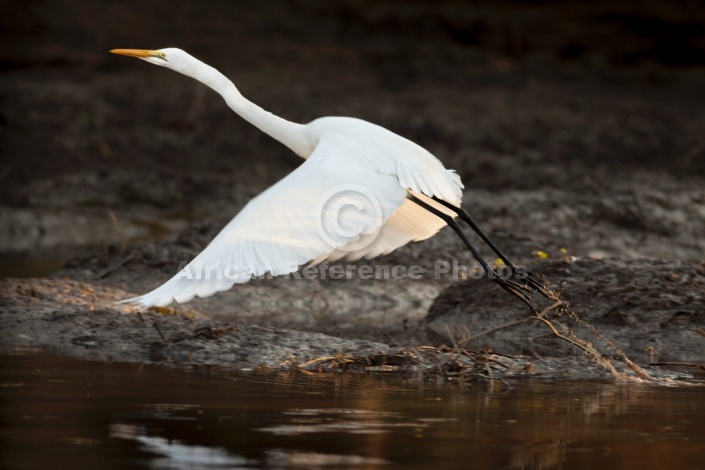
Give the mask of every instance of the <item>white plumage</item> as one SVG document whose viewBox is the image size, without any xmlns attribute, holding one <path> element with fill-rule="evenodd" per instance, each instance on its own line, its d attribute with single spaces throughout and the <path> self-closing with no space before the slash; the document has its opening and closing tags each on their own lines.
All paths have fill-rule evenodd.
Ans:
<svg viewBox="0 0 705 470">
<path fill-rule="evenodd" d="M 423 240 L 433 235 L 445 225 L 444 221 L 406 198 L 410 194 L 454 217 L 455 213 L 430 199 L 434 196 L 459 207 L 463 188 L 460 178 L 454 171 L 445 169 L 441 162 L 423 148 L 381 127 L 362 120 L 344 117 L 324 117 L 305 125 L 295 124 L 268 113 L 244 98 L 233 84 L 218 71 L 178 49 L 169 48 L 155 51 L 118 49 L 110 52 L 141 58 L 197 79 L 221 94 L 229 106 L 242 117 L 290 148 L 306 161 L 290 174 L 249 202 L 197 257 L 171 279 L 153 291 L 124 301 L 147 306 L 165 306 L 174 301 L 185 302 L 196 296 L 206 297 L 267 273 L 278 275 L 294 272 L 303 265 L 328 260 L 369 258 L 388 253 L 412 241 Z"/>
</svg>

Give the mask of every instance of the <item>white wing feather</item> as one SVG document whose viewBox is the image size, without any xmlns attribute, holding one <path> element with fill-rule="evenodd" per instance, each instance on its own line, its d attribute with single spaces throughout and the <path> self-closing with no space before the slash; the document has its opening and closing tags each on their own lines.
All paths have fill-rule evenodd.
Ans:
<svg viewBox="0 0 705 470">
<path fill-rule="evenodd" d="M 446 225 L 444 221 L 407 199 L 387 221 L 369 244 L 359 249 L 353 251 L 345 248 L 336 250 L 315 260 L 313 265 L 326 260 L 333 261 L 344 259 L 353 261 L 362 258 L 370 259 L 387 254 L 413 241 L 420 241 L 431 237 Z M 450 213 L 446 208 L 433 203 L 433 201 L 415 192 L 415 196 L 434 206 L 438 209 L 454 217 L 455 213 Z"/>
<path fill-rule="evenodd" d="M 339 117 L 325 117 L 308 124 L 321 134 L 334 133 L 337 129 L 344 128 L 348 130 L 348 137 L 340 140 L 339 145 L 357 149 L 357 161 L 362 166 L 395 176 L 397 183 L 420 199 L 455 218 L 456 214 L 431 199 L 434 196 L 460 207 L 463 185 L 459 176 L 452 170 L 446 169 L 439 160 L 424 148 L 382 127 L 359 119 Z M 409 200 L 405 200 L 396 212 L 385 223 L 369 244 L 356 243 L 323 255 L 316 259 L 313 264 L 326 260 L 333 261 L 341 259 L 354 260 L 362 258 L 371 258 L 389 253 L 410 242 L 424 240 L 434 235 L 446 225 L 442 220 Z M 358 248 L 354 245 L 364 245 Z"/>
<path fill-rule="evenodd" d="M 342 118 L 323 118 L 308 125 L 323 136 L 307 161 L 286 177 L 249 202 L 203 251 L 173 278 L 149 293 L 122 301 L 146 306 L 166 306 L 174 301 L 187 302 L 196 296 L 207 297 L 264 274 L 281 275 L 294 272 L 310 261 L 369 258 L 390 252 L 406 243 L 430 237 L 446 224 L 441 220 L 406 199 L 407 192 L 436 196 L 459 206 L 462 187 L 459 177 L 422 148 L 380 127 L 359 120 Z M 363 135 L 378 134 L 376 139 L 360 140 L 325 130 L 331 122 L 337 127 L 341 119 L 349 126 L 363 126 Z"/>
</svg>

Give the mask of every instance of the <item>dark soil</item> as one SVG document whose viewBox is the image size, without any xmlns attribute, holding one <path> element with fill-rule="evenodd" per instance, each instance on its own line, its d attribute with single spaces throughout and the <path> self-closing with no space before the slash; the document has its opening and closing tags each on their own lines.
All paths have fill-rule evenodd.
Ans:
<svg viewBox="0 0 705 470">
<path fill-rule="evenodd" d="M 562 298 L 573 306 L 577 316 L 602 332 L 630 358 L 642 364 L 661 362 L 702 362 L 705 357 L 705 263 L 696 264 L 682 261 L 566 259 L 543 263 L 536 269 L 546 275 L 547 286 L 560 293 Z M 477 348 L 489 348 L 509 354 L 518 354 L 539 357 L 557 357 L 574 355 L 576 348 L 557 337 L 522 306 L 507 307 L 505 296 L 487 281 L 480 282 L 471 280 L 450 286 L 433 303 L 425 322 L 432 335 L 442 342 L 458 341 L 465 337 L 476 336 L 468 343 Z M 616 357 L 615 350 L 566 313 L 560 320 L 582 338 L 591 342 L 602 355 Z"/>
<path fill-rule="evenodd" d="M 510 258 L 540 274 L 586 319 L 639 363 L 705 362 L 703 254 L 705 247 L 705 103 L 701 99 L 705 74 L 705 10 L 702 5 L 659 2 L 524 3 L 406 2 L 210 2 L 208 7 L 162 0 L 108 4 L 49 0 L 28 5 L 0 4 L 0 269 L 9 278 L 0 283 L 0 325 L 3 350 L 29 347 L 99 359 L 284 367 L 305 363 L 341 366 L 367 357 L 364 367 L 450 364 L 462 357 L 484 369 L 488 347 L 496 354 L 525 355 L 495 373 L 594 372 L 580 354 L 552 336 L 545 326 L 529 321 L 481 335 L 463 345 L 474 353 L 459 357 L 452 343 L 528 316 L 526 307 L 488 281 L 464 280 L 464 270 L 438 270 L 445 263 L 473 264 L 450 230 L 374 261 L 374 265 L 419 265 L 422 279 L 262 279 L 176 308 L 140 313 L 113 301 L 148 291 L 174 274 L 179 264 L 192 258 L 248 200 L 295 168 L 301 160 L 231 113 L 218 96 L 192 80 L 169 71 L 106 53 L 113 47 L 181 47 L 227 74 L 252 101 L 292 121 L 306 122 L 323 115 L 350 115 L 376 122 L 424 146 L 461 175 L 465 184 L 464 206 Z M 49 278 L 19 278 L 51 270 L 44 264 L 82 254 Z M 589 332 L 576 327 L 576 333 L 611 355 Z M 451 348 L 429 351 L 408 349 L 440 342 Z"/>
</svg>

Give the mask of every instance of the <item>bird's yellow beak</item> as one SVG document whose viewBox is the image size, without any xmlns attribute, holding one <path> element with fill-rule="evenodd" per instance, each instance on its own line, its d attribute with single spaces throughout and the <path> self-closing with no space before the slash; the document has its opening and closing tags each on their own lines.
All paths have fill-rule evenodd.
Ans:
<svg viewBox="0 0 705 470">
<path fill-rule="evenodd" d="M 157 51 L 136 49 L 114 49 L 109 51 L 111 53 L 127 56 L 135 57 L 139 58 L 158 57 L 159 55 Z"/>
</svg>

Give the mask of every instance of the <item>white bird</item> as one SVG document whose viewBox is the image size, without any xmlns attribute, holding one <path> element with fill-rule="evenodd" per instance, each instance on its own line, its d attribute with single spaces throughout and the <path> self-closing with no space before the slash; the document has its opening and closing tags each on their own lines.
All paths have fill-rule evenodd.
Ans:
<svg viewBox="0 0 705 470">
<path fill-rule="evenodd" d="M 509 267 L 517 269 L 487 238 L 460 207 L 463 185 L 459 176 L 422 147 L 380 126 L 351 117 L 323 117 L 304 125 L 291 122 L 269 113 L 243 97 L 233 83 L 217 70 L 176 47 L 157 50 L 113 49 L 112 53 L 139 58 L 196 79 L 220 94 L 231 109 L 247 121 L 286 146 L 305 160 L 297 169 L 253 199 L 232 219 L 203 251 L 170 280 L 149 293 L 123 301 L 144 306 L 166 306 L 174 301 L 187 302 L 196 296 L 207 297 L 268 273 L 279 275 L 295 272 L 303 265 L 329 260 L 370 258 L 388 253 L 410 242 L 428 239 L 447 224 L 453 228 L 488 273 L 493 272 L 461 231 L 454 218 L 458 216 L 472 227 Z M 496 283 L 534 308 L 527 286 L 541 291 L 542 287 L 529 272 L 526 284 L 495 276 Z"/>
</svg>

